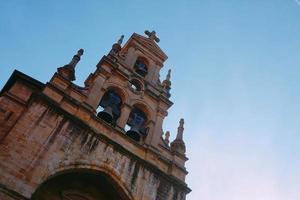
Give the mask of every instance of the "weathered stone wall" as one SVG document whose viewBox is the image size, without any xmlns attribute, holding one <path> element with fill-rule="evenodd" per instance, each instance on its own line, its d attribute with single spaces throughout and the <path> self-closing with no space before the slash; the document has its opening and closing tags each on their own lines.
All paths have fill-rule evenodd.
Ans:
<svg viewBox="0 0 300 200">
<path fill-rule="evenodd" d="M 25 197 L 29 198 L 39 186 L 50 177 L 60 172 L 71 169 L 86 169 L 97 170 L 105 173 L 112 178 L 130 199 L 157 200 L 161 199 L 180 200 L 185 199 L 185 192 L 180 190 L 178 187 L 165 177 L 159 174 L 153 166 L 149 166 L 141 160 L 128 152 L 124 148 L 120 147 L 105 137 L 101 137 L 101 133 L 96 133 L 87 126 L 79 122 L 64 115 L 53 108 L 48 106 L 45 102 L 36 100 L 30 106 L 19 119 L 9 133 L 0 143 L 0 183 L 5 183 L 6 187 L 15 191 Z M 10 199 L 8 198 L 2 198 L 0 189 L 0 199 Z"/>
<path fill-rule="evenodd" d="M 17 82 L 10 88 L 10 92 L 2 96 L 0 96 L 0 140 L 8 134 L 10 130 L 14 125 L 17 121 L 20 115 L 23 111 L 25 102 L 27 101 L 30 96 L 32 92 L 29 87 L 27 87 L 23 84 L 21 82 Z"/>
</svg>

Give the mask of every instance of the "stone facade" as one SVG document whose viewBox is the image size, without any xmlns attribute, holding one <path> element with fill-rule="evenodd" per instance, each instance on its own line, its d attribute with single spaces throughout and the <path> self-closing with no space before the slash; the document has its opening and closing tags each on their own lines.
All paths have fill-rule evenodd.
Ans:
<svg viewBox="0 0 300 200">
<path fill-rule="evenodd" d="M 182 139 L 183 129 L 183 121 L 181 119 L 177 137 L 174 142 L 169 145 L 169 133 L 163 138 L 162 124 L 172 103 L 169 99 L 171 84 L 169 71 L 168 78 L 161 83 L 159 79 L 159 72 L 167 57 L 157 44 L 158 40 L 154 32 L 147 32 L 147 38 L 134 33 L 123 47 L 121 47 L 123 37 L 114 45 L 108 55 L 104 56 L 97 65 L 96 70 L 86 79 L 84 87 L 80 87 L 71 82 L 75 79 L 75 68 L 84 51 L 80 49 L 69 64 L 59 68 L 50 81 L 44 84 L 18 71 L 14 72 L 0 93 L 0 199 L 86 199 L 90 200 L 99 199 L 150 200 L 183 200 L 190 191 L 185 182 L 186 170 L 184 165 L 187 160 L 185 153 L 185 146 Z M 106 93 L 113 90 L 120 96 L 122 103 L 120 110 L 120 114 L 114 123 L 109 123 L 96 116 L 99 103 Z M 141 110 L 145 115 L 147 120 L 143 123 L 147 130 L 140 140 L 134 140 L 126 134 L 126 125 L 134 108 Z M 146 75 L 142 76 L 135 71 L 134 65 L 140 57 L 146 64 Z"/>
</svg>

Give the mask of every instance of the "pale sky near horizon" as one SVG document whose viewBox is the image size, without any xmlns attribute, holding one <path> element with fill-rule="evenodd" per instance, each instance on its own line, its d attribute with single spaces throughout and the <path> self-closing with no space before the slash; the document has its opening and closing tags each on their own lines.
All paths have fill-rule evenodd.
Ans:
<svg viewBox="0 0 300 200">
<path fill-rule="evenodd" d="M 2 88 L 12 72 L 17 69 L 43 82 L 47 82 L 59 66 L 67 64 L 79 48 L 84 48 L 85 52 L 76 70 L 77 84 L 82 85 L 89 73 L 93 72 L 99 59 L 110 50 L 112 44 L 124 33 L 126 41 L 134 31 L 142 35 L 145 29 L 155 30 L 161 40 L 159 44 L 169 57 L 161 74 L 161 80 L 165 77 L 167 70 L 172 68 L 172 95 L 171 99 L 174 103 L 164 124 L 164 130 L 170 130 L 173 139 L 181 116 L 186 119 L 184 137 L 187 148 L 187 155 L 190 159 L 187 163 L 187 183 L 193 191 L 187 196 L 187 200 L 300 200 L 300 82 L 300 4 L 298 0 L 253 0 L 243 1 L 239 0 L 157 1 L 75 1 L 21 1 L 11 0 L 0 2 L 0 88 Z"/>
</svg>

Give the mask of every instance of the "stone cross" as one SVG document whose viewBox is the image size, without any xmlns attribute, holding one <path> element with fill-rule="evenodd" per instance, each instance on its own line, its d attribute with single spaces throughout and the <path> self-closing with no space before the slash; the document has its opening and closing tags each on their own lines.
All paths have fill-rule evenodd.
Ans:
<svg viewBox="0 0 300 200">
<path fill-rule="evenodd" d="M 146 29 L 145 33 L 148 37 L 149 39 L 154 41 L 158 43 L 160 40 L 156 35 L 156 32 L 154 31 L 151 32 L 147 30 Z"/>
</svg>

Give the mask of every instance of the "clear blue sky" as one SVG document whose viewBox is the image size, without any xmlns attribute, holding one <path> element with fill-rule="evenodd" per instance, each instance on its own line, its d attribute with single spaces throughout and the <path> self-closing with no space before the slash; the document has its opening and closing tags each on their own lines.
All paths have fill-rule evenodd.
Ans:
<svg viewBox="0 0 300 200">
<path fill-rule="evenodd" d="M 189 160 L 187 166 L 189 173 L 187 181 L 193 191 L 188 196 L 187 200 L 300 200 L 300 27 L 300 4 L 295 0 L 253 0 L 243 1 L 239 0 L 157 1 L 81 1 L 20 1 L 10 0 L 0 2 L 0 87 L 2 87 L 15 68 L 44 82 L 48 81 L 57 68 L 67 63 L 79 48 L 85 48 L 85 53 L 76 71 L 76 83 L 81 85 L 89 73 L 93 71 L 100 58 L 110 50 L 111 46 L 123 33 L 126 40 L 134 32 L 142 34 L 145 29 L 155 30 L 161 40 L 160 45 L 169 57 L 162 72 L 161 77 L 165 76 L 167 69 L 172 68 L 172 99 L 174 103 L 164 124 L 164 130 L 170 130 L 173 137 L 176 133 L 177 125 L 180 117 L 184 117 L 186 122 L 185 138 Z"/>
</svg>

